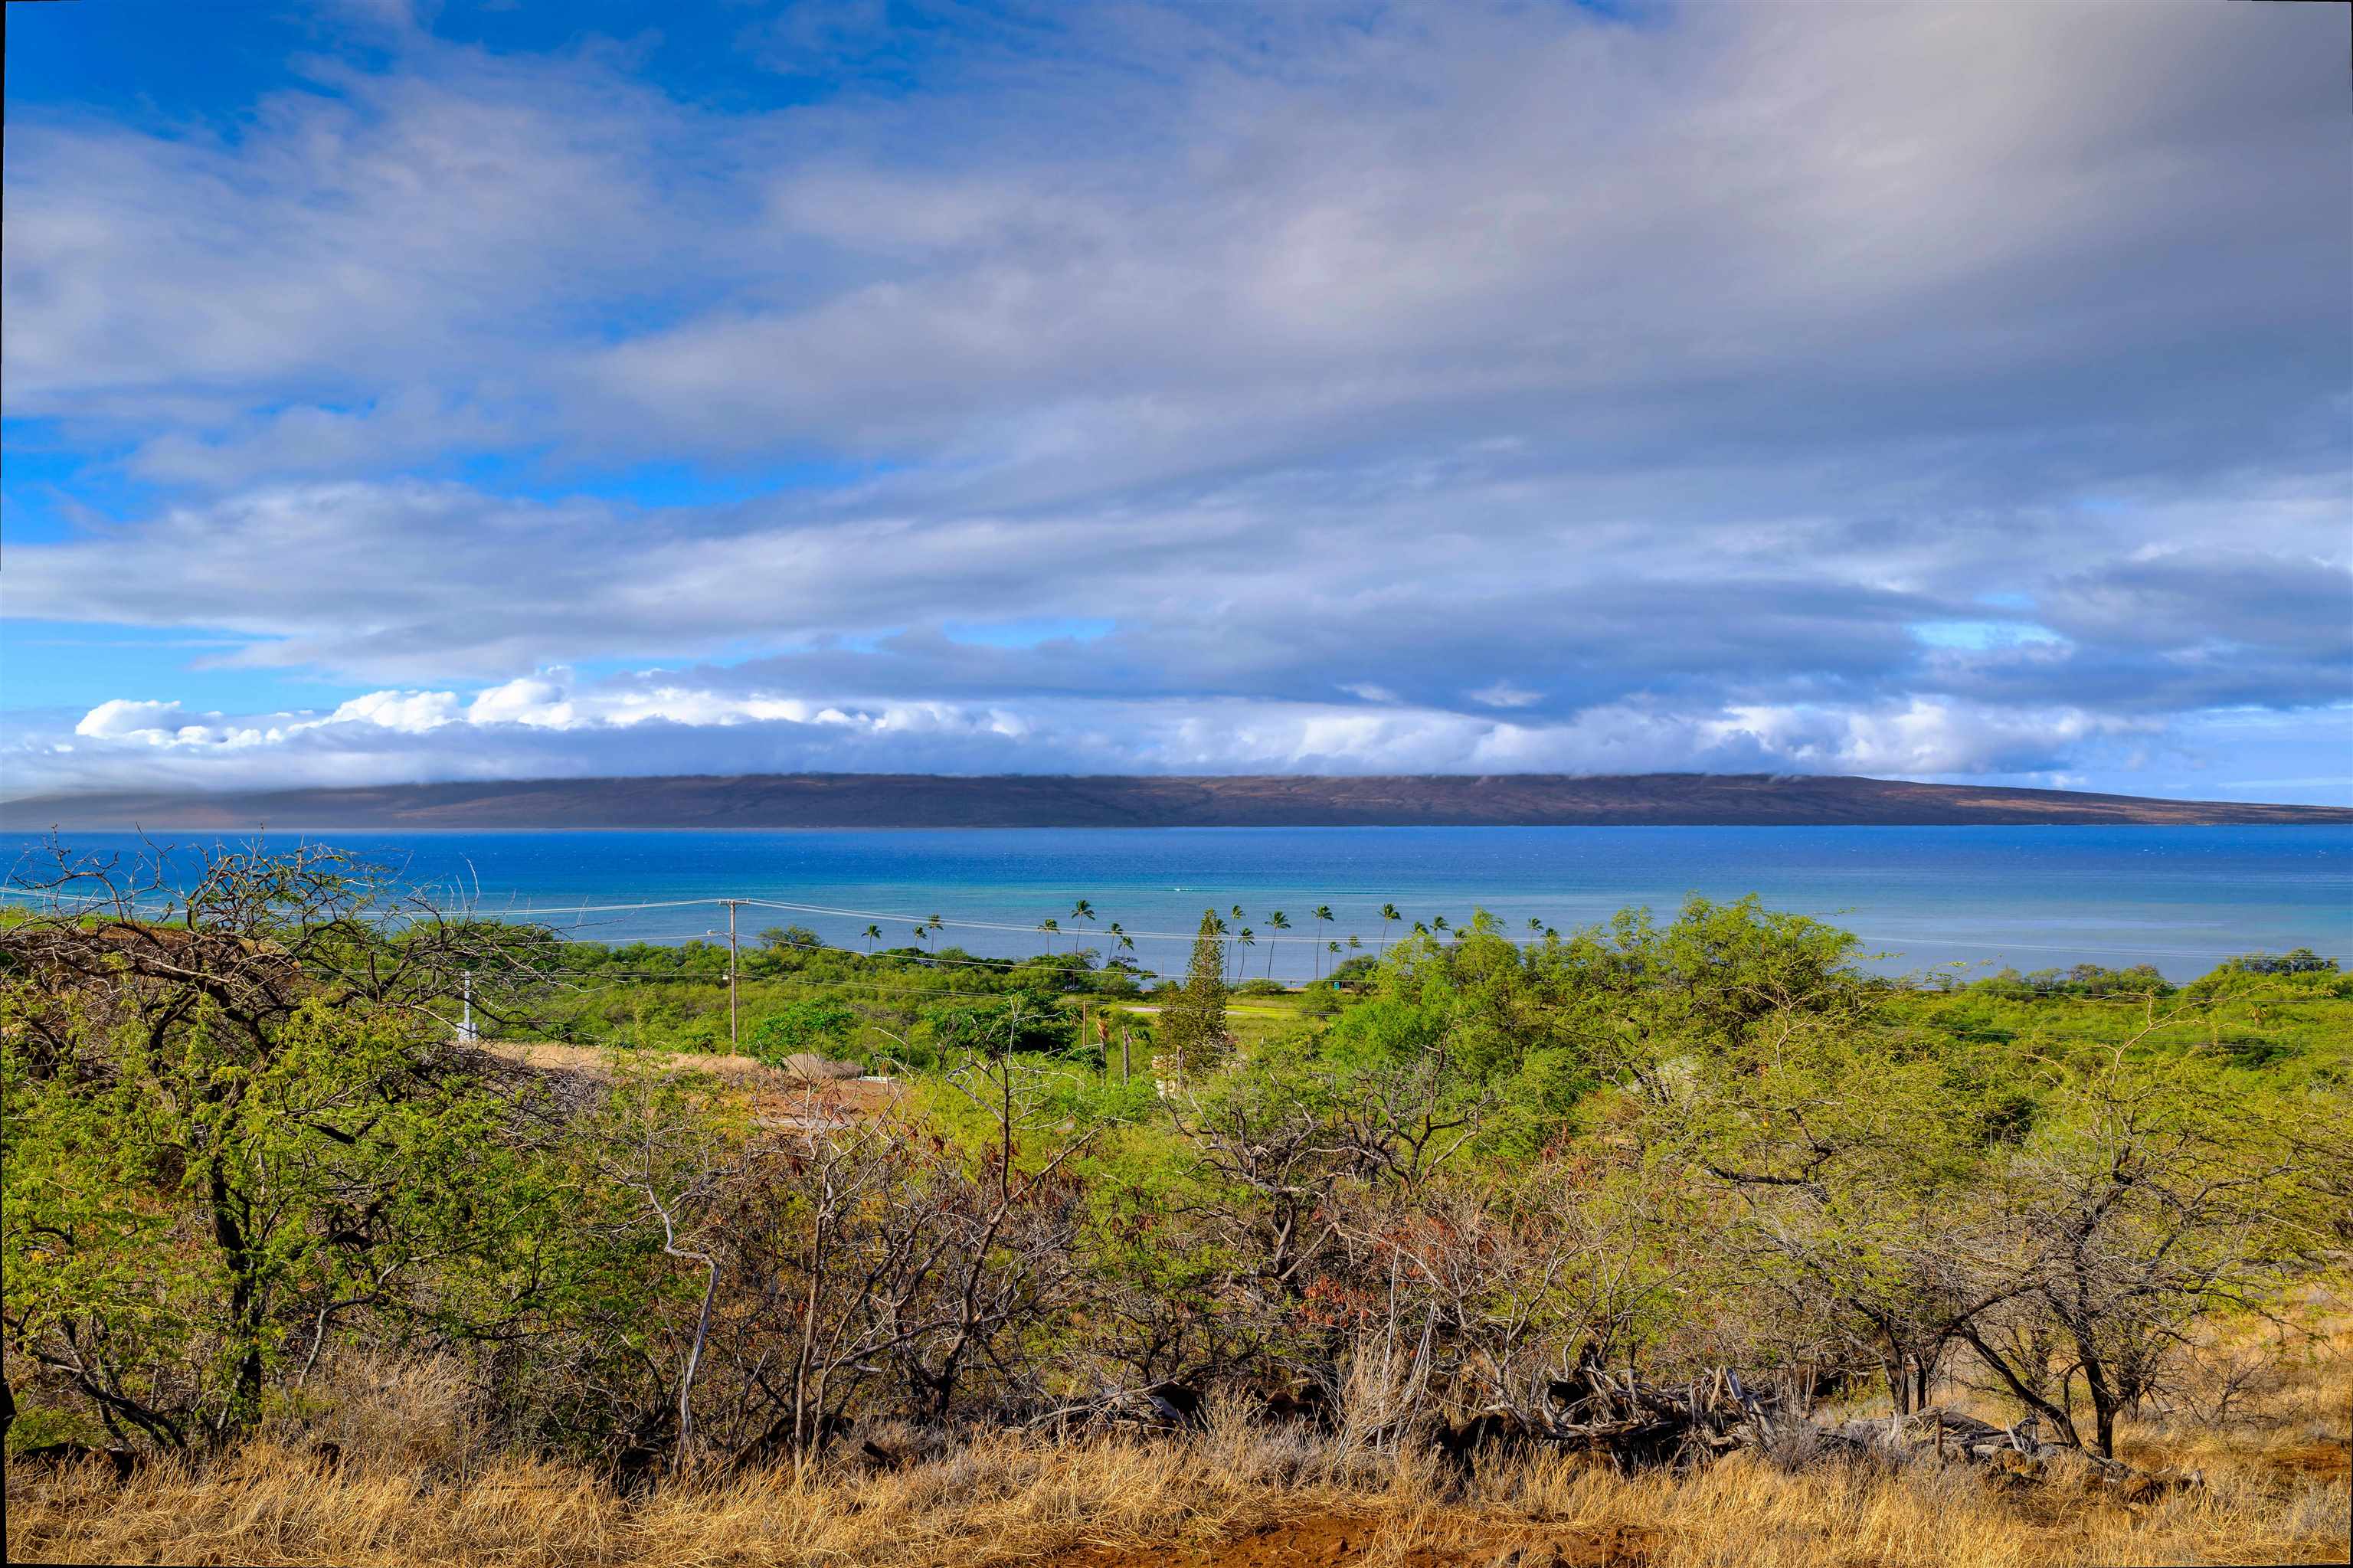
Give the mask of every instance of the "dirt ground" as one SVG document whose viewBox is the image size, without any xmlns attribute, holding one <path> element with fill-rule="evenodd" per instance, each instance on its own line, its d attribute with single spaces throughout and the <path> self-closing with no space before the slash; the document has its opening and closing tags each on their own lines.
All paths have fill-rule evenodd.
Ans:
<svg viewBox="0 0 2353 1568">
<path fill-rule="evenodd" d="M 1052 1568 L 1323 1568 L 1377 1562 L 1388 1568 L 1639 1568 L 1652 1559 L 1659 1543 L 1642 1531 L 1619 1527 L 1583 1531 L 1559 1531 L 1488 1520 L 1468 1510 L 1408 1522 L 1366 1517 L 1311 1516 L 1265 1524 L 1237 1539 L 1210 1546 L 1083 1552 L 1052 1560 Z"/>
<path fill-rule="evenodd" d="M 896 1081 L 865 1078 L 815 1082 L 778 1070 L 747 1055 L 665 1054 L 659 1058 L 664 1070 L 705 1074 L 749 1097 L 755 1124 L 780 1127 L 839 1126 L 856 1118 L 883 1114 L 900 1100 L 905 1088 Z M 605 1077 L 609 1071 L 607 1053 L 593 1047 L 533 1043 L 483 1042 L 482 1048 L 504 1059 L 538 1071 Z"/>
</svg>

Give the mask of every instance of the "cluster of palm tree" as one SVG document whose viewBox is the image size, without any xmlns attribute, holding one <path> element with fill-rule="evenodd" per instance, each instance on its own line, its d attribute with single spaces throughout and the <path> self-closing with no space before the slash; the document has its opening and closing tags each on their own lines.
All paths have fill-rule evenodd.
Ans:
<svg viewBox="0 0 2353 1568">
<path fill-rule="evenodd" d="M 1248 917 L 1242 905 L 1235 904 L 1222 916 L 1211 911 L 1211 935 L 1228 941 L 1235 982 L 1247 975 L 1248 949 L 1259 945 L 1259 930 L 1243 923 Z M 1335 969 L 1343 953 L 1363 948 L 1362 938 L 1351 932 L 1344 942 L 1324 938 L 1324 927 L 1338 919 L 1328 904 L 1318 904 L 1309 915 L 1315 924 L 1314 979 L 1323 978 L 1324 959 L 1329 956 Z M 1066 927 L 1073 933 L 1074 950 L 1081 922 L 1096 924 L 1100 917 L 1089 899 L 1076 899 L 1067 916 L 1047 916 L 1035 927 L 1045 938 L 1049 952 Z M 1286 912 L 1278 908 L 1265 915 L 1269 952 L 1265 977 L 1271 980 L 1275 945 L 1293 926 Z M 1375 954 L 1384 957 L 1392 927 L 1409 919 L 1393 903 L 1384 903 L 1377 913 L 1381 926 Z M 1448 916 L 1442 914 L 1410 922 L 1414 934 L 1458 934 Z M 1135 944 L 1118 921 L 1100 925 L 1102 934 L 1113 938 L 1115 954 L 1133 953 Z M 1556 934 L 1540 917 L 1530 916 L 1525 923 L 1531 938 Z M 919 938 L 942 926 L 939 915 L 915 928 Z M 871 926 L 865 934 L 871 939 L 881 933 Z M 1464 927 L 1458 933 L 1467 936 L 1472 927 Z"/>
<path fill-rule="evenodd" d="M 1078 951 L 1077 943 L 1080 933 L 1079 922 L 1098 923 L 1101 919 L 1090 900 L 1081 898 L 1074 902 L 1067 917 L 1071 923 L 1074 952 Z M 1118 920 L 1101 925 L 1101 933 L 1112 939 L 1114 956 L 1134 953 L 1135 947 L 1134 940 Z M 1053 951 L 1053 939 L 1065 929 L 1060 916 L 1050 916 L 1041 920 L 1037 927 L 1047 938 L 1048 951 Z"/>
</svg>

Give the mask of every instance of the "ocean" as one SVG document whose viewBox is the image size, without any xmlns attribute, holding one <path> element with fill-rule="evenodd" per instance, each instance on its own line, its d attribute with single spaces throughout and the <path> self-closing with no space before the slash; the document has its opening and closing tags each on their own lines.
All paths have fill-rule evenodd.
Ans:
<svg viewBox="0 0 2353 1568">
<path fill-rule="evenodd" d="M 2353 961 L 2353 832 L 2339 827 L 1412 828 L 690 832 L 354 832 L 310 836 L 353 850 L 484 914 L 540 920 L 586 940 L 672 942 L 725 935 L 724 897 L 756 902 L 737 914 L 744 938 L 791 923 L 845 948 L 913 943 L 915 921 L 941 916 L 937 944 L 996 957 L 1081 946 L 1113 951 L 1103 927 L 1120 922 L 1146 969 L 1178 973 L 1203 909 L 1240 906 L 1258 938 L 1249 972 L 1298 980 L 1331 961 L 1322 944 L 1355 937 L 1367 948 L 1406 928 L 1378 919 L 1385 902 L 1411 920 L 1462 922 L 1482 907 L 1524 936 L 1531 917 L 1565 932 L 1636 905 L 1669 916 L 1690 892 L 1729 900 L 1747 894 L 1855 931 L 1882 971 L 1914 972 L 1958 962 L 1975 972 L 2149 962 L 2175 980 L 2195 977 L 2232 953 L 2303 946 Z M 66 840 L 75 853 L 135 858 L 146 851 L 132 835 L 82 832 Z M 32 872 L 39 838 L 5 835 L 13 881 Z M 153 833 L 179 866 L 216 835 Z M 1092 922 L 1071 913 L 1082 898 L 1096 912 Z M 1267 916 L 1280 909 L 1291 929 L 1277 932 Z"/>
</svg>

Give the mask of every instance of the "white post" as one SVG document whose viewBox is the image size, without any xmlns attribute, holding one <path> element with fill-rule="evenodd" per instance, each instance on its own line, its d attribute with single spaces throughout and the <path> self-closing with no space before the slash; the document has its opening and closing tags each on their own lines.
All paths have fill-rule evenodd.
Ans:
<svg viewBox="0 0 2353 1568">
<path fill-rule="evenodd" d="M 462 983 L 462 1014 L 458 1035 L 461 1040 L 470 1043 L 477 1039 L 476 1032 L 471 1021 L 470 1002 L 471 970 L 463 971 Z"/>
<path fill-rule="evenodd" d="M 731 1050 L 740 1054 L 740 1042 L 737 980 L 737 902 L 732 899 L 727 901 L 729 926 L 730 963 L 728 978 L 731 1040 Z"/>
</svg>

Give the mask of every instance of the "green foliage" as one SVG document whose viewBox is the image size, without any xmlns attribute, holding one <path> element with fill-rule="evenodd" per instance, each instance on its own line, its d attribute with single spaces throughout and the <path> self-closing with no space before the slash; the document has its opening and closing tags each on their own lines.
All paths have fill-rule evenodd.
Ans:
<svg viewBox="0 0 2353 1568">
<path fill-rule="evenodd" d="M 2309 948 L 2296 948 L 2284 954 L 2253 952 L 2227 959 L 2221 967 L 2252 974 L 2272 976 L 2339 973 L 2339 964 L 2336 959 L 2320 956 Z"/>
<path fill-rule="evenodd" d="M 494 1258 L 520 1235 L 555 1224 L 554 1196 L 522 1168 L 530 1162 L 502 1137 L 510 1103 L 450 1059 L 447 1043 L 400 1017 L 355 1015 L 312 999 L 259 1037 L 242 1035 L 199 1005 L 174 1030 L 77 1032 L 73 1058 L 55 1066 L 32 1060 L 11 1033 L 5 1057 L 6 1326 L 12 1351 L 57 1370 L 93 1401 L 109 1427 L 132 1428 L 168 1446 L 237 1433 L 259 1420 L 266 1390 L 344 1311 L 401 1305 L 417 1326 L 463 1327 L 466 1305 L 431 1280 L 456 1255 Z"/>
<path fill-rule="evenodd" d="M 934 1006 L 924 1013 L 935 1051 L 947 1062 L 973 1055 L 994 1057 L 1010 1054 L 1071 1054 L 1081 1048 L 1075 1020 L 1061 1009 L 1055 993 L 1032 989 L 997 999 L 957 1001 Z"/>
<path fill-rule="evenodd" d="M 523 1443 L 616 1450 L 670 1444 L 680 1406 L 752 1446 L 774 1418 L 776 1369 L 800 1364 L 803 1301 L 882 1328 L 837 1369 L 849 1393 L 793 1414 L 795 1443 L 864 1414 L 997 1420 L 1166 1379 L 1345 1384 L 1374 1352 L 1430 1357 L 1413 1375 L 1469 1406 L 1523 1399 L 1585 1346 L 1659 1364 L 1808 1379 L 1823 1367 L 1873 1377 L 1905 1406 L 1962 1357 L 2061 1425 L 2099 1380 L 2084 1439 L 2095 1445 L 2201 1316 L 2276 1302 L 2341 1243 L 2352 1174 L 2338 1146 L 2353 1086 L 2353 981 L 2306 954 L 2248 958 L 2178 989 L 2137 968 L 1905 986 L 1862 973 L 1854 938 L 1804 917 L 1702 899 L 1520 947 L 1488 915 L 1407 935 L 1300 991 L 1249 980 L 1229 1014 L 1225 923 L 1205 913 L 1185 984 L 1161 988 L 1157 1016 L 1106 1001 L 1134 982 L 1075 952 L 1016 962 L 915 949 L 849 954 L 779 932 L 745 959 L 740 994 L 749 1050 L 843 1056 L 885 1034 L 909 1093 L 885 1121 L 784 1128 L 666 1054 L 724 1046 L 727 952 L 712 943 L 604 948 L 521 929 L 381 932 L 289 901 L 307 883 L 261 866 L 242 924 L 192 938 L 17 920 L 0 930 L 0 1246 L 7 1350 L 28 1434 L 134 1436 L 165 1446 L 233 1438 L 278 1408 L 321 1346 L 428 1344 L 471 1360 L 490 1418 Z M 608 1093 L 513 1073 L 451 1039 L 441 976 L 461 953 L 520 1034 L 617 1043 Z M 719 1300 L 701 1391 L 684 1385 L 706 1288 Z M 1184 1079 L 1165 1094 L 1150 1068 L 1155 1037 Z M 396 959 L 420 978 L 370 991 L 368 974 Z M 925 1349 L 894 1338 L 919 1303 Z M 1122 1083 L 1114 1054 L 1124 1029 L 1137 1071 Z M 870 1280 L 905 1287 L 886 1312 Z"/>
<path fill-rule="evenodd" d="M 790 1002 L 782 1009 L 761 1019 L 744 1036 L 748 1053 L 771 1065 L 779 1065 L 797 1053 L 837 1057 L 857 1031 L 859 1021 L 855 1012 L 837 1001 L 812 999 Z"/>
</svg>

